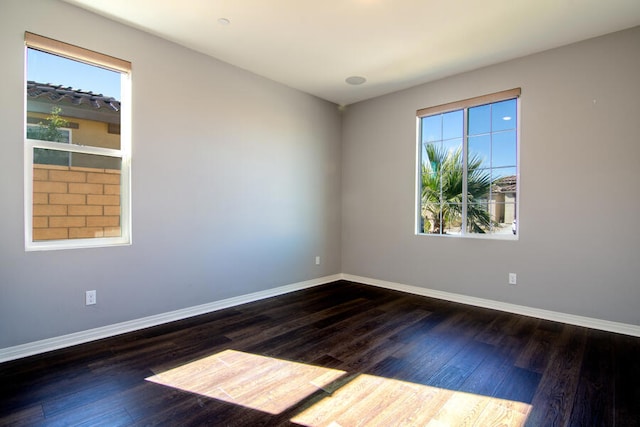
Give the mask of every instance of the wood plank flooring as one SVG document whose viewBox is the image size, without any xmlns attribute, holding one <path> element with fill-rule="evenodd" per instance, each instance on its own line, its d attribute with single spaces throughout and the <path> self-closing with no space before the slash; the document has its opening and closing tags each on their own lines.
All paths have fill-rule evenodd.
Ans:
<svg viewBox="0 0 640 427">
<path fill-rule="evenodd" d="M 99 341 L 0 364 L 0 426 L 284 426 L 295 425 L 344 427 L 365 425 L 476 426 L 640 426 L 640 339 L 341 281 Z"/>
</svg>

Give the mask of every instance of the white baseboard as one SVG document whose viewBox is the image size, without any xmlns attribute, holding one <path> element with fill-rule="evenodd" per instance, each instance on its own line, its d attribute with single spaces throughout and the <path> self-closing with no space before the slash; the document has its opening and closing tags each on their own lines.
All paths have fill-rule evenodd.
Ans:
<svg viewBox="0 0 640 427">
<path fill-rule="evenodd" d="M 220 310 L 336 281 L 341 279 L 368 285 L 429 297 L 512 313 L 596 329 L 633 336 L 640 337 L 640 326 L 597 319 L 534 308 L 447 292 L 348 274 L 336 274 L 253 293 L 147 317 L 70 334 L 0 349 L 0 363 L 109 337 Z"/>
<path fill-rule="evenodd" d="M 640 326 L 574 315 L 518 305 L 441 291 L 425 288 L 346 274 L 342 274 L 341 279 L 368 285 L 420 295 L 465 304 L 538 318 L 611 332 L 640 337 Z"/>
<path fill-rule="evenodd" d="M 115 324 L 79 332 L 0 349 L 0 363 L 88 342 L 142 329 L 207 313 L 288 293 L 336 281 L 341 279 L 341 275 L 337 274 L 278 287 L 262 291 L 169 312 Z"/>
</svg>

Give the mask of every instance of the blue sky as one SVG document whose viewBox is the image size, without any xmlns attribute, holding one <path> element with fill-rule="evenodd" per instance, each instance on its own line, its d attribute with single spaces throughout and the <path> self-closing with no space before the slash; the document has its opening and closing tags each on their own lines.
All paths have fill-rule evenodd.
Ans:
<svg viewBox="0 0 640 427">
<path fill-rule="evenodd" d="M 515 99 L 469 108 L 469 133 L 468 150 L 470 155 L 479 157 L 483 163 L 482 168 L 493 168 L 493 178 L 515 174 L 517 162 L 516 110 L 517 106 Z M 464 133 L 463 124 L 464 120 L 463 109 L 423 118 L 421 127 L 423 146 L 430 143 L 441 144 L 451 150 L 461 147 Z M 423 158 L 425 153 L 423 149 Z"/>
<path fill-rule="evenodd" d="M 51 54 L 28 48 L 27 53 L 27 79 L 43 83 L 49 83 L 73 88 L 77 90 L 89 91 L 113 97 L 120 100 L 120 89 L 121 73 L 90 65 L 64 58 Z"/>
</svg>

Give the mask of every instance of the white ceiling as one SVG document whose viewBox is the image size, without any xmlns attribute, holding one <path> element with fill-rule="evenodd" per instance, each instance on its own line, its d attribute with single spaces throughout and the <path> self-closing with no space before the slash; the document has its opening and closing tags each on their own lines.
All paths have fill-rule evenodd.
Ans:
<svg viewBox="0 0 640 427">
<path fill-rule="evenodd" d="M 627 28 L 640 25 L 640 0 L 295 0 L 64 0 L 70 3 L 185 46 L 270 79 L 341 105 L 345 105 L 469 70 Z M 365 76 L 366 83 L 356 86 L 344 83 L 348 76 Z M 217 22 L 222 18 L 229 20 L 228 26 Z"/>
</svg>

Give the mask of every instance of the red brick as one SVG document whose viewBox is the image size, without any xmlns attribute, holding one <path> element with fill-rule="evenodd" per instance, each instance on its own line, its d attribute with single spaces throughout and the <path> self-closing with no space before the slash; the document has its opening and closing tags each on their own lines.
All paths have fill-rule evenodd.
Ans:
<svg viewBox="0 0 640 427">
<path fill-rule="evenodd" d="M 68 186 L 68 192 L 76 194 L 103 194 L 103 184 L 83 183 L 70 183 Z"/>
<path fill-rule="evenodd" d="M 49 181 L 70 182 L 87 182 L 87 175 L 85 172 L 71 171 L 59 171 L 51 170 L 49 173 Z"/>
<path fill-rule="evenodd" d="M 107 216 L 120 216 L 121 212 L 119 204 L 118 206 L 104 206 L 104 215 Z"/>
<path fill-rule="evenodd" d="M 33 204 L 48 204 L 48 198 L 49 194 L 47 193 L 34 193 L 33 196 Z"/>
<path fill-rule="evenodd" d="M 120 225 L 120 216 L 94 216 L 87 218 L 87 226 L 91 227 L 92 226 L 100 226 L 102 227 L 111 226 L 111 227 Z"/>
<path fill-rule="evenodd" d="M 53 170 L 69 170 L 69 167 L 67 166 L 54 165 L 40 164 L 34 164 L 33 167 L 35 168 Z"/>
<path fill-rule="evenodd" d="M 104 232 L 104 236 L 107 237 L 118 237 L 122 236 L 120 227 L 105 227 Z"/>
<path fill-rule="evenodd" d="M 67 205 L 33 205 L 33 216 L 48 216 L 53 215 L 62 216 L 67 215 Z"/>
<path fill-rule="evenodd" d="M 49 194 L 49 203 L 52 205 L 80 205 L 85 204 L 87 195 L 86 197 L 84 194 Z"/>
<path fill-rule="evenodd" d="M 35 181 L 33 183 L 33 190 L 35 194 L 35 192 L 44 193 L 67 193 L 67 183 L 61 182 L 36 181 Z"/>
<path fill-rule="evenodd" d="M 33 228 L 33 241 L 49 240 L 53 240 L 68 239 L 68 228 Z"/>
<path fill-rule="evenodd" d="M 100 168 L 84 167 L 72 166 L 70 169 L 72 171 L 90 172 L 94 172 L 103 173 L 104 171 L 105 170 Z"/>
<path fill-rule="evenodd" d="M 83 215 L 90 216 L 99 215 L 103 215 L 103 210 L 102 206 L 96 205 L 97 206 L 76 205 L 72 205 L 68 207 L 69 216 L 70 215 L 78 216 Z"/>
<path fill-rule="evenodd" d="M 111 195 L 120 195 L 120 185 L 106 184 L 104 186 L 104 194 Z"/>
<path fill-rule="evenodd" d="M 114 184 L 120 184 L 120 174 L 92 173 L 87 173 L 87 182 L 91 183 Z"/>
<path fill-rule="evenodd" d="M 33 222 L 32 220 L 33 228 L 48 228 L 48 217 L 44 216 L 35 216 L 37 217 L 33 217 Z"/>
<path fill-rule="evenodd" d="M 53 216 L 49 218 L 49 223 L 50 227 L 84 227 L 87 225 L 85 216 L 63 216 L 59 217 Z"/>
<path fill-rule="evenodd" d="M 116 195 L 87 195 L 87 205 L 120 205 L 120 197 Z"/>
<path fill-rule="evenodd" d="M 47 181 L 48 179 L 48 170 L 44 169 L 39 169 L 34 167 L 33 172 L 33 180 L 36 181 Z"/>
<path fill-rule="evenodd" d="M 84 227 L 82 228 L 69 228 L 69 238 L 92 238 L 103 237 L 104 232 L 102 227 Z"/>
</svg>

